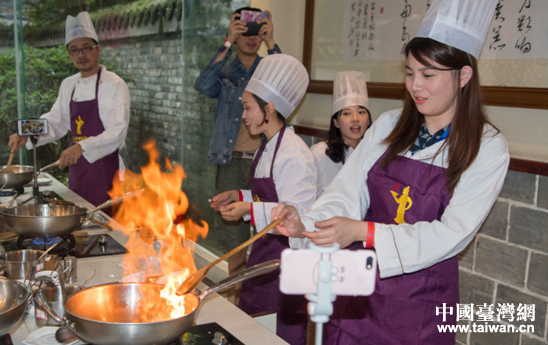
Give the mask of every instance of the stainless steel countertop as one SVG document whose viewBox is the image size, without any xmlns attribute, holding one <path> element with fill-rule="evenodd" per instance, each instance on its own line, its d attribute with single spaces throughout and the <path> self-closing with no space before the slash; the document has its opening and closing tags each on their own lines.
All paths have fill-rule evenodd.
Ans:
<svg viewBox="0 0 548 345">
<path fill-rule="evenodd" d="M 196 324 L 202 324 L 216 322 L 245 344 L 254 344 L 275 345 L 287 343 L 224 298 L 217 294 L 212 294 L 202 302 L 195 320 Z M 87 284 L 91 286 L 118 281 L 122 278 L 122 255 L 113 255 L 100 257 L 82 258 L 78 259 L 77 274 L 77 283 L 82 284 L 95 268 L 98 274 Z M 78 195 L 47 174 L 47 178 L 51 178 L 52 182 L 47 185 L 40 186 L 41 191 L 53 190 L 61 197 L 66 200 L 85 207 L 91 210 L 94 207 Z M 22 344 L 23 340 L 32 332 L 38 329 L 35 323 L 34 312 L 26 315 L 23 319 L 10 333 L 14 344 Z M 95 228 L 88 228 L 84 230 L 90 235 L 107 233 L 123 245 L 127 242 L 129 236 L 121 231 L 122 226 L 114 222 L 114 231 L 108 231 L 99 227 Z M 32 188 L 25 188 L 25 193 L 32 193 Z M 199 288 L 204 289 L 205 285 L 201 284 Z M 196 251 L 205 249 L 197 247 Z"/>
</svg>

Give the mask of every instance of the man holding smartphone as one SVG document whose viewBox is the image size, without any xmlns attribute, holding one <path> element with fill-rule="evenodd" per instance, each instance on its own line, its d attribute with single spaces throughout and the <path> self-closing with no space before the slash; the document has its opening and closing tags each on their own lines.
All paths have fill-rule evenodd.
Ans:
<svg viewBox="0 0 548 345">
<path fill-rule="evenodd" d="M 257 53 L 262 42 L 266 44 L 269 54 L 282 53 L 273 38 L 273 29 L 272 16 L 269 11 L 263 12 L 256 8 L 244 7 L 235 11 L 230 21 L 226 38 L 208 64 L 201 72 L 194 85 L 195 89 L 208 97 L 218 99 L 214 126 L 209 151 L 208 160 L 218 166 L 216 181 L 217 194 L 230 190 L 249 189 L 249 173 L 255 152 L 260 146 L 259 136 L 251 136 L 242 122 L 243 107 L 241 101 L 241 97 L 261 58 Z M 229 251 L 250 238 L 249 223 L 241 221 L 233 222 L 224 221 L 217 213 L 212 229 L 217 234 L 221 244 Z M 245 267 L 246 259 L 246 249 L 229 258 L 229 270 L 230 274 L 237 272 Z M 256 22 L 247 23 L 240 19 L 255 18 L 264 17 Z M 228 62 L 234 48 L 237 55 L 231 62 Z M 242 16 L 242 11 L 252 12 L 250 16 Z"/>
<path fill-rule="evenodd" d="M 101 47 L 88 12 L 80 12 L 77 17 L 67 16 L 66 27 L 66 46 L 73 64 L 80 72 L 64 80 L 61 85 L 58 97 L 49 113 L 40 116 L 48 121 L 47 134 L 38 136 L 38 146 L 60 139 L 70 130 L 72 145 L 62 152 L 59 162 L 59 166 L 69 165 L 69 188 L 94 205 L 98 205 L 110 198 L 107 193 L 112 187 L 112 181 L 118 171 L 123 171 L 123 163 L 117 152 L 123 146 L 127 133 L 129 123 L 130 107 L 129 91 L 125 82 L 118 76 L 99 64 L 99 57 L 101 53 Z M 28 150 L 32 148 L 27 136 L 12 134 L 8 144 L 13 153 L 26 144 Z"/>
</svg>

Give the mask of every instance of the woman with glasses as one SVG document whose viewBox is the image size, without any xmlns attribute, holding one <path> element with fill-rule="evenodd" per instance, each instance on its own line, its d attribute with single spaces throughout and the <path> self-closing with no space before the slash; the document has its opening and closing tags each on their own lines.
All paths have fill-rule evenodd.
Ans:
<svg viewBox="0 0 548 345">
<path fill-rule="evenodd" d="M 123 171 L 124 165 L 117 151 L 124 145 L 129 123 L 130 106 L 129 91 L 125 82 L 118 76 L 99 64 L 101 48 L 88 12 L 80 12 L 77 17 L 67 16 L 66 29 L 66 45 L 71 61 L 80 72 L 65 79 L 61 85 L 58 97 L 50 112 L 40 117 L 48 120 L 48 134 L 39 136 L 37 145 L 40 146 L 61 138 L 69 131 L 71 132 L 71 146 L 62 152 L 58 166 L 69 166 L 69 188 L 94 205 L 98 205 L 109 199 L 107 192 L 112 188 L 112 181 L 118 171 Z M 27 143 L 27 148 L 32 149 L 27 136 L 12 134 L 8 144 L 14 152 Z"/>
</svg>

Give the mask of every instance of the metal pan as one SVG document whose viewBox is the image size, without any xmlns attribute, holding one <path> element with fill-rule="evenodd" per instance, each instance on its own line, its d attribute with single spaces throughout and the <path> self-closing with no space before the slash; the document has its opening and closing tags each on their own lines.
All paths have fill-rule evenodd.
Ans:
<svg viewBox="0 0 548 345">
<path fill-rule="evenodd" d="M 113 205 L 128 197 L 132 197 L 137 193 L 143 192 L 141 191 L 127 193 L 119 197 L 113 198 L 98 206 L 89 213 L 87 208 L 81 206 L 58 204 L 28 205 L 19 206 L 6 209 L 0 211 L 2 217 L 6 228 L 15 233 L 21 236 L 38 237 L 52 237 L 65 235 L 77 230 L 99 210 Z"/>
<path fill-rule="evenodd" d="M 20 320 L 23 316 L 26 309 L 27 299 L 29 298 L 31 291 L 23 284 L 13 280 L 8 280 L 4 278 L 0 278 L 0 335 L 7 334 Z"/>
<path fill-rule="evenodd" d="M 160 318 L 156 320 L 144 322 L 134 322 L 130 320 L 140 319 L 138 305 L 158 296 L 163 288 L 163 285 L 140 283 L 118 283 L 95 286 L 78 292 L 68 298 L 65 304 L 65 313 L 67 321 L 52 313 L 51 309 L 46 308 L 46 313 L 60 323 L 67 326 L 83 340 L 90 343 L 101 345 L 113 345 L 126 344 L 139 345 L 162 344 L 170 343 L 183 335 L 192 324 L 194 320 L 201 301 L 210 294 L 218 291 L 249 278 L 268 273 L 279 267 L 279 260 L 273 260 L 249 268 L 220 282 L 216 285 L 200 294 L 188 294 L 190 301 L 195 307 L 185 315 L 177 318 Z"/>
<path fill-rule="evenodd" d="M 9 189 L 21 187 L 27 184 L 33 180 L 34 167 L 32 166 L 12 165 L 11 168 L 14 173 L 8 173 L 0 174 L 0 189 Z M 55 162 L 47 165 L 42 168 L 38 171 L 38 174 L 59 164 L 59 160 Z M 0 166 L 1 170 L 7 166 Z"/>
</svg>

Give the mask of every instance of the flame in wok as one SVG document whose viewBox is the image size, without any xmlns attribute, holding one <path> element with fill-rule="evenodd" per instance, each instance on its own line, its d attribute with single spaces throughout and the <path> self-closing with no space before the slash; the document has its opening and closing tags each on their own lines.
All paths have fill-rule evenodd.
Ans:
<svg viewBox="0 0 548 345">
<path fill-rule="evenodd" d="M 149 155 L 149 163 L 141 169 L 141 175 L 127 171 L 123 182 L 115 182 L 110 193 L 111 197 L 121 195 L 130 190 L 136 190 L 145 187 L 145 191 L 132 198 L 123 201 L 114 219 L 127 229 L 140 229 L 140 236 L 136 237 L 135 232 L 130 232 L 130 239 L 126 246 L 130 253 L 124 257 L 124 277 L 135 277 L 147 271 L 146 275 L 157 275 L 159 265 L 163 275 L 176 271 L 181 274 L 168 275 L 165 287 L 157 298 L 147 298 L 141 301 L 138 322 L 156 321 L 167 317 L 166 312 L 172 318 L 183 316 L 196 308 L 198 303 L 197 299 L 175 294 L 177 288 L 188 275 L 196 271 L 193 259 L 193 243 L 200 237 L 204 238 L 209 230 L 207 224 L 202 221 L 198 225 L 186 216 L 189 206 L 188 199 L 181 189 L 183 180 L 186 176 L 181 166 L 172 164 L 166 158 L 165 165 L 167 171 L 163 172 L 158 162 L 160 155 L 155 146 L 155 142 L 151 140 L 142 145 Z M 155 237 L 161 245 L 158 254 L 152 242 Z"/>
</svg>

